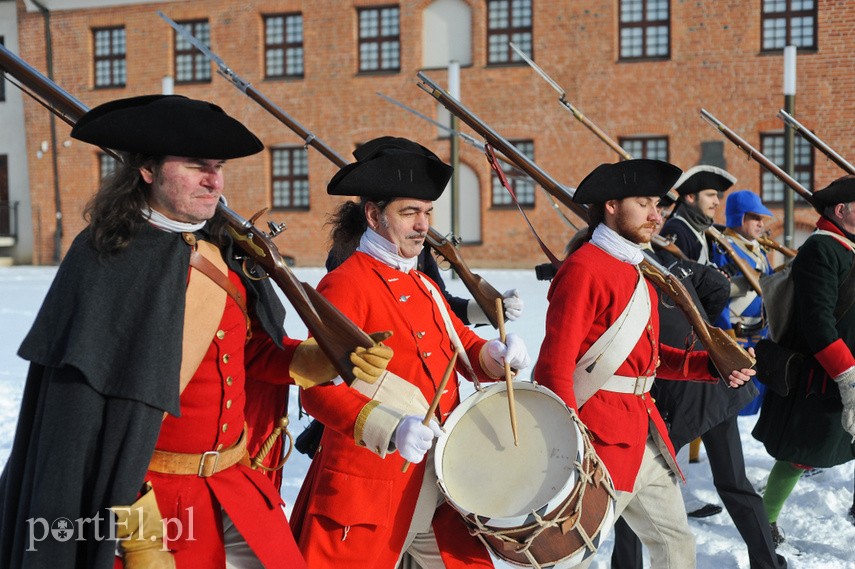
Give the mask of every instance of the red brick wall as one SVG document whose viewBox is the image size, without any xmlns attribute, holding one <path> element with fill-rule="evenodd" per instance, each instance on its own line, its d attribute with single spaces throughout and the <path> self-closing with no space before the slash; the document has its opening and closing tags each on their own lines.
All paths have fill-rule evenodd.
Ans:
<svg viewBox="0 0 855 569">
<path fill-rule="evenodd" d="M 380 5 L 382 1 L 261 1 L 191 1 L 94 10 L 55 11 L 52 15 L 55 81 L 90 107 L 114 98 L 161 91 L 161 77 L 172 74 L 173 31 L 154 12 L 161 9 L 174 20 L 209 18 L 213 50 L 256 88 L 348 160 L 355 144 L 384 134 L 412 137 L 448 159 L 449 142 L 435 139 L 435 128 L 376 97 L 377 90 L 434 117 L 435 101 L 415 86 L 422 55 L 421 11 L 431 2 L 416 0 L 401 3 L 401 73 L 386 75 L 359 75 L 356 42 L 357 23 L 355 6 Z M 668 135 L 672 162 L 686 169 L 699 162 L 701 141 L 725 140 L 699 117 L 699 109 L 706 108 L 759 148 L 759 132 L 783 130 L 776 114 L 783 104 L 782 81 L 783 55 L 760 53 L 760 0 L 740 1 L 703 0 L 671 2 L 671 59 L 657 62 L 618 62 L 617 1 L 553 2 L 534 1 L 534 50 L 537 62 L 567 90 L 567 98 L 611 136 Z M 600 162 L 615 161 L 617 156 L 558 105 L 556 93 L 527 66 L 486 67 L 485 2 L 472 0 L 472 65 L 461 69 L 462 101 L 506 138 L 533 138 L 537 163 L 561 182 L 573 186 Z M 799 53 L 796 116 L 844 156 L 855 156 L 851 135 L 855 113 L 852 39 L 855 4 L 830 0 L 820 3 L 817 53 Z M 490 210 L 490 171 L 478 150 L 461 144 L 461 161 L 474 169 L 481 183 L 483 245 L 466 247 L 465 258 L 474 266 L 530 266 L 544 259 L 516 210 Z M 321 264 L 327 248 L 325 218 L 340 200 L 326 196 L 324 187 L 337 168 L 315 150 L 310 150 L 311 209 L 307 212 L 279 212 L 275 217 L 288 223 L 288 231 L 278 240 L 280 249 L 296 256 L 301 265 Z M 304 11 L 305 80 L 263 80 L 263 14 Z M 84 225 L 80 212 L 97 185 L 96 150 L 78 141 L 59 149 L 60 179 L 65 230 L 64 248 Z M 288 129 L 220 77 L 214 75 L 210 84 L 176 86 L 176 93 L 214 101 L 250 127 L 269 146 L 302 142 Z M 91 27 L 125 24 L 128 44 L 128 86 L 123 89 L 93 89 Z M 227 194 L 233 207 L 246 216 L 270 203 L 270 156 L 266 153 L 232 162 L 227 168 Z M 52 255 L 53 181 L 49 157 L 29 161 L 34 211 L 41 210 L 42 231 L 37 237 L 35 258 L 48 260 Z M 18 0 L 22 57 L 39 70 L 46 70 L 42 15 L 24 12 Z M 571 234 L 539 191 L 531 218 L 549 245 L 558 253 Z M 759 190 L 760 167 L 725 141 L 727 168 L 738 178 L 737 187 Z M 30 101 L 25 110 L 30 149 L 49 138 L 47 111 Z M 815 178 L 819 189 L 843 173 L 817 154 Z M 816 216 L 809 211 L 799 211 L 799 224 L 808 227 Z M 445 86 L 445 70 L 430 70 L 427 74 Z M 67 125 L 58 125 L 60 143 L 69 139 Z"/>
</svg>

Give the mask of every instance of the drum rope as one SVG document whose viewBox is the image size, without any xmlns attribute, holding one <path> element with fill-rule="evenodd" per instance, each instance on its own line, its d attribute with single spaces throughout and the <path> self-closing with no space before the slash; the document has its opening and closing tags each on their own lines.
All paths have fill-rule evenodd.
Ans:
<svg viewBox="0 0 855 569">
<path fill-rule="evenodd" d="M 575 461 L 574 465 L 579 477 L 579 481 L 571 493 L 551 519 L 545 519 L 535 511 L 530 512 L 536 523 L 526 526 L 509 529 L 496 530 L 485 526 L 480 517 L 474 514 L 464 518 L 470 527 L 470 534 L 477 537 L 489 547 L 483 536 L 489 536 L 503 543 L 515 545 L 514 552 L 525 556 L 534 569 L 541 569 L 540 565 L 529 550 L 537 538 L 546 530 L 557 527 L 564 535 L 575 529 L 590 552 L 596 552 L 597 546 L 592 538 L 581 524 L 585 490 L 588 486 L 603 482 L 602 477 L 598 482 L 593 478 L 601 462 L 593 449 L 589 432 L 572 409 L 571 417 L 581 431 L 584 447 L 583 462 Z M 508 535 L 523 533 L 529 530 L 534 530 L 523 541 Z M 610 484 L 605 484 L 608 493 L 614 499 L 616 495 Z M 572 503 L 574 508 L 571 513 L 565 514 Z M 561 527 L 567 522 L 573 520 L 567 529 Z"/>
</svg>

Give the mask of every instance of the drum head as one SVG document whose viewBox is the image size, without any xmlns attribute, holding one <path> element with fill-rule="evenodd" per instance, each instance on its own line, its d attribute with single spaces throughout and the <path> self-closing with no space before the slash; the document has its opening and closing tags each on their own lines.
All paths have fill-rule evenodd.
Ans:
<svg viewBox="0 0 855 569">
<path fill-rule="evenodd" d="M 454 411 L 444 426 L 446 432 L 437 443 L 436 460 L 437 474 L 446 497 L 460 511 L 492 519 L 491 525 L 504 526 L 518 522 L 519 518 L 562 501 L 573 487 L 577 477 L 575 463 L 581 460 L 581 435 L 565 404 L 549 390 L 532 384 L 519 382 L 514 384 L 514 395 L 518 427 L 519 445 L 515 447 L 510 423 L 507 392 L 505 384 L 496 384 L 471 396 Z M 496 521 L 506 519 L 508 524 Z"/>
</svg>

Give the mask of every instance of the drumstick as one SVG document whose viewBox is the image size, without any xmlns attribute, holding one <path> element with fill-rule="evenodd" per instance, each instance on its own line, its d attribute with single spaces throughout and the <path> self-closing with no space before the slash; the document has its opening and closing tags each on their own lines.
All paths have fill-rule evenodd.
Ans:
<svg viewBox="0 0 855 569">
<path fill-rule="evenodd" d="M 428 426 L 430 421 L 434 418 L 434 415 L 439 405 L 440 400 L 448 382 L 455 368 L 458 352 L 455 351 L 446 369 L 439 385 L 428 410 L 422 422 L 423 425 Z M 406 460 L 402 467 L 402 471 L 403 473 L 407 472 L 410 462 Z"/>
<path fill-rule="evenodd" d="M 514 446 L 519 446 L 517 427 L 517 421 L 515 409 L 515 404 L 513 386 L 512 372 L 509 364 L 506 359 L 504 365 L 505 377 L 507 388 L 508 401 L 510 418 L 514 441 Z M 504 343 L 506 342 L 506 335 L 504 321 L 504 315 L 502 298 L 496 298 L 497 319 L 500 336 L 500 340 Z"/>
</svg>

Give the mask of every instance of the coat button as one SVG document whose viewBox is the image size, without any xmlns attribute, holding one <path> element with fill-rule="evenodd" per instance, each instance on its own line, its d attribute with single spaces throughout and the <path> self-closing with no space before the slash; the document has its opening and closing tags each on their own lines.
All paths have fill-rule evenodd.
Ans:
<svg viewBox="0 0 855 569">
<path fill-rule="evenodd" d="M 424 331 L 420 331 L 415 334 L 417 338 L 421 339 L 422 338 L 425 336 L 425 332 Z"/>
<path fill-rule="evenodd" d="M 223 433 L 227 432 L 228 428 L 228 424 L 226 423 L 225 422 L 222 426 L 222 431 Z"/>
<path fill-rule="evenodd" d="M 221 340 L 223 339 L 225 335 L 225 331 L 221 330 L 218 330 L 216 333 L 216 337 Z"/>
<path fill-rule="evenodd" d="M 225 405 L 226 407 L 226 409 L 230 409 L 232 405 L 232 400 L 230 399 L 228 400 L 227 400 Z"/>
<path fill-rule="evenodd" d="M 422 353 L 422 357 L 427 358 L 427 357 L 431 356 L 432 353 L 431 352 L 423 351 Z"/>
<path fill-rule="evenodd" d="M 224 354 L 222 357 L 222 361 L 225 365 L 226 364 L 228 363 L 230 359 L 230 355 L 228 354 Z"/>
<path fill-rule="evenodd" d="M 221 444 L 218 444 L 216 450 L 218 451 L 222 450 L 223 446 L 222 442 Z"/>
<path fill-rule="evenodd" d="M 233 382 L 233 378 L 232 376 L 228 376 L 226 379 L 226 383 L 228 386 L 232 386 Z"/>
<path fill-rule="evenodd" d="M 399 297 L 399 301 L 403 303 L 403 302 L 407 302 L 409 295 L 403 295 Z"/>
</svg>

